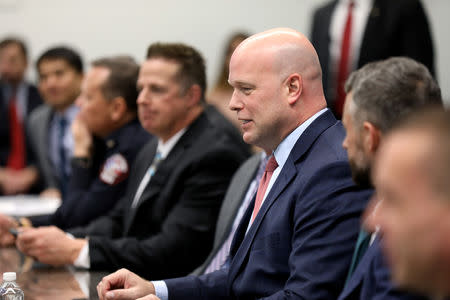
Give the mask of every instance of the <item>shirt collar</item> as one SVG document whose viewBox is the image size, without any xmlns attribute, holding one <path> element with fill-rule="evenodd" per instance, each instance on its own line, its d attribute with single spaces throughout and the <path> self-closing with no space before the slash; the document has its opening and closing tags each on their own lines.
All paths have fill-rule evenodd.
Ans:
<svg viewBox="0 0 450 300">
<path fill-rule="evenodd" d="M 328 108 L 324 108 L 312 116 L 304 122 L 288 135 L 278 146 L 274 151 L 274 155 L 280 169 L 282 169 L 292 149 L 299 138 L 314 120 L 324 113 Z"/>
<path fill-rule="evenodd" d="M 338 5 L 342 5 L 343 6 L 348 7 L 350 2 L 352 1 L 353 2 L 355 7 L 368 5 L 372 3 L 373 0 L 339 0 L 338 3 Z"/>
<path fill-rule="evenodd" d="M 161 139 L 158 140 L 157 151 L 161 153 L 161 159 L 165 159 L 178 141 L 185 132 L 187 128 L 184 128 L 178 132 L 168 140 L 164 143 Z"/>
<path fill-rule="evenodd" d="M 74 119 L 78 113 L 79 111 L 79 107 L 78 107 L 74 104 L 73 104 L 67 108 L 64 112 L 55 111 L 55 116 L 59 119 L 64 118 L 68 121 L 69 125 Z"/>
</svg>

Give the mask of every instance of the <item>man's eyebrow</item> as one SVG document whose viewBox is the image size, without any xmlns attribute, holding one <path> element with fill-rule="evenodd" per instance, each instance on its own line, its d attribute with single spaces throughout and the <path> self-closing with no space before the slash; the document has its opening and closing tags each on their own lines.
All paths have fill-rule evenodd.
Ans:
<svg viewBox="0 0 450 300">
<path fill-rule="evenodd" d="M 236 81 L 235 80 L 234 85 L 240 87 L 244 86 L 249 87 L 255 87 L 255 85 L 247 82 L 241 81 Z M 229 84 L 233 86 L 232 82 L 230 81 L 228 81 Z"/>
</svg>

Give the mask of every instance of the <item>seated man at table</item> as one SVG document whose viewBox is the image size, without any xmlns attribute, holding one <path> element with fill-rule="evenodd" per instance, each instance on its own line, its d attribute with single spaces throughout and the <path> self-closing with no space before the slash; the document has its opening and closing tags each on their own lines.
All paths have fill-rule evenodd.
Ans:
<svg viewBox="0 0 450 300">
<path fill-rule="evenodd" d="M 44 263 L 55 265 L 71 264 L 96 270 L 114 270 L 120 267 L 128 267 L 140 274 L 153 278 L 188 274 L 205 259 L 212 245 L 217 213 L 232 175 L 244 158 L 227 134 L 217 129 L 204 112 L 204 94 L 206 83 L 204 60 L 196 50 L 183 44 L 157 44 L 149 47 L 146 61 L 142 64 L 137 83 L 139 94 L 137 102 L 139 118 L 143 127 L 158 138 L 152 139 L 142 148 L 131 170 L 126 194 L 111 213 L 92 222 L 87 226 L 68 230 L 77 238 L 72 238 L 56 227 L 41 227 L 19 233 L 16 244 L 20 250 Z"/>
<path fill-rule="evenodd" d="M 74 49 L 63 46 L 50 48 L 40 55 L 36 63 L 36 68 L 39 75 L 39 91 L 46 105 L 41 106 L 33 111 L 29 119 L 27 126 L 33 151 L 36 157 L 36 164 L 38 168 L 40 180 L 43 182 L 45 194 L 64 198 L 71 172 L 70 159 L 73 153 L 73 136 L 71 132 L 70 125 L 79 111 L 74 102 L 80 93 L 83 76 L 83 65 L 81 57 Z"/>
<path fill-rule="evenodd" d="M 137 92 L 136 83 L 140 67 L 130 57 L 112 57 L 95 60 L 92 64 L 92 68 L 86 75 L 83 81 L 81 93 L 76 102 L 81 110 L 72 125 L 72 131 L 74 138 L 74 156 L 71 161 L 72 169 L 72 175 L 69 181 L 68 192 L 65 199 L 55 213 L 50 215 L 30 217 L 29 221 L 33 226 L 54 225 L 62 229 L 84 225 L 110 211 L 118 200 L 124 195 L 130 168 L 138 152 L 151 136 L 142 128 L 137 118 Z M 0 215 L 0 222 L 5 223 L 8 217 Z M 13 219 L 9 218 L 12 228 L 15 223 Z"/>
<path fill-rule="evenodd" d="M 135 299 L 150 294 L 172 299 L 321 299 L 336 299 L 343 285 L 359 227 L 359 216 L 372 190 L 359 189 L 352 181 L 350 169 L 345 151 L 341 146 L 345 133 L 342 125 L 326 107 L 322 86 L 320 65 L 316 52 L 305 36 L 292 29 L 279 28 L 257 34 L 243 41 L 236 49 L 231 58 L 229 80 L 234 89 L 230 104 L 241 122 L 245 142 L 262 147 L 270 156 L 255 197 L 237 229 L 230 250 L 230 258 L 220 270 L 200 276 L 191 276 L 154 282 L 145 281 L 127 270 L 121 270 L 103 279 L 98 288 L 100 299 Z M 142 260 L 142 264 L 149 269 L 149 275 L 154 270 Z"/>
</svg>

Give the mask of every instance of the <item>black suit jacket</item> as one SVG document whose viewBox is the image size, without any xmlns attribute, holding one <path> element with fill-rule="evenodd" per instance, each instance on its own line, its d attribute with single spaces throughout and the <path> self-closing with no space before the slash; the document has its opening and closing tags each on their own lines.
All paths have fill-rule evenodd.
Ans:
<svg viewBox="0 0 450 300">
<path fill-rule="evenodd" d="M 434 56 L 433 45 L 429 26 L 427 18 L 420 0 L 374 0 L 373 6 L 368 18 L 362 41 L 357 67 L 359 68 L 369 62 L 385 59 L 394 56 L 405 56 L 410 57 L 422 63 L 427 66 L 432 74 L 435 74 L 434 63 Z M 329 91 L 330 81 L 330 55 L 329 51 L 330 39 L 329 33 L 331 24 L 332 15 L 336 5 L 337 1 L 335 0 L 316 10 L 313 18 L 311 34 L 311 41 L 317 51 L 323 71 L 323 78 L 325 95 L 330 106 L 333 107 L 334 101 L 333 97 L 334 91 Z"/>
<path fill-rule="evenodd" d="M 3 99 L 2 87 L 2 83 L 0 81 L 0 142 L 0 166 L 6 166 L 9 155 L 10 149 L 10 131 L 9 124 L 8 103 L 7 99 Z M 26 143 L 26 164 L 28 165 L 34 162 L 33 151 L 31 150 L 29 141 L 27 137 L 29 135 L 26 131 L 26 122 L 27 118 L 34 109 L 38 106 L 42 104 L 42 100 L 40 96 L 36 87 L 32 85 L 27 85 L 27 99 L 26 97 L 27 104 L 26 117 L 23 124 L 23 127 L 25 131 Z"/>
<path fill-rule="evenodd" d="M 157 139 L 153 138 L 138 155 L 131 171 L 127 192 L 113 212 L 109 215 L 91 223 L 88 227 L 70 230 L 75 236 L 89 236 L 89 251 L 91 268 L 112 271 L 121 267 L 125 267 L 147 278 L 153 279 L 186 274 L 190 272 L 204 260 L 211 249 L 217 215 L 231 177 L 241 162 L 245 159 L 229 137 L 210 122 L 206 115 L 202 114 L 198 119 L 193 122 L 168 155 L 160 164 L 143 193 L 136 209 L 130 207 L 139 185 L 154 157 L 157 146 Z"/>
</svg>

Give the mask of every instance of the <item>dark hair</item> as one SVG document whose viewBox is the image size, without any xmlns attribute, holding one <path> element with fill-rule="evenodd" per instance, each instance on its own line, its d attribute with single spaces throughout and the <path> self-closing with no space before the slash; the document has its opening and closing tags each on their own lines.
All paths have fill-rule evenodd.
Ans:
<svg viewBox="0 0 450 300">
<path fill-rule="evenodd" d="M 138 94 L 136 84 L 139 72 L 139 66 L 131 56 L 117 56 L 98 59 L 92 62 L 92 67 L 104 67 L 110 71 L 108 76 L 101 88 L 103 95 L 109 100 L 118 97 L 123 97 L 129 110 L 135 112 L 137 111 L 137 104 L 136 102 Z"/>
<path fill-rule="evenodd" d="M 81 57 L 76 51 L 68 47 L 62 46 L 51 48 L 43 53 L 38 59 L 36 63 L 36 67 L 39 71 L 40 64 L 45 60 L 59 60 L 59 59 L 63 60 L 73 68 L 77 73 L 82 74 L 83 72 L 83 65 Z"/>
<path fill-rule="evenodd" d="M 222 61 L 222 67 L 218 78 L 215 84 L 217 86 L 215 87 L 220 87 L 231 88 L 228 82 L 229 70 L 229 65 L 228 56 L 229 58 L 234 50 L 233 48 L 232 50 L 233 43 L 238 40 L 243 40 L 247 39 L 250 35 L 244 32 L 237 32 L 233 34 L 228 38 L 226 45 L 224 49 Z"/>
<path fill-rule="evenodd" d="M 383 132 L 389 130 L 403 117 L 412 111 L 431 104 L 442 105 L 441 91 L 438 85 L 426 67 L 412 59 L 404 57 L 395 57 L 368 64 L 351 74 L 346 83 L 345 88 L 347 93 L 352 92 L 355 109 L 352 114 L 354 119 L 361 124 L 365 121 L 371 122 Z"/>
<path fill-rule="evenodd" d="M 0 41 L 0 50 L 4 49 L 5 48 L 10 45 L 17 45 L 19 48 L 25 60 L 27 60 L 28 52 L 27 48 L 24 41 L 18 38 L 14 37 L 8 37 Z"/>
<path fill-rule="evenodd" d="M 447 181 L 450 175 L 450 111 L 444 110 L 442 106 L 433 105 L 412 113 L 405 118 L 395 126 L 393 132 L 414 132 L 422 133 L 431 138 L 423 141 L 428 145 L 430 150 L 421 167 L 425 175 L 434 191 L 441 194 L 450 201 L 450 186 Z"/>
<path fill-rule="evenodd" d="M 200 86 L 201 90 L 201 101 L 204 102 L 204 95 L 207 86 L 206 82 L 205 63 L 203 58 L 199 52 L 193 48 L 187 45 L 179 43 L 155 43 L 150 45 L 147 51 L 147 59 L 156 58 L 161 58 L 174 61 L 180 65 L 177 77 L 183 89 L 182 93 L 185 93 L 192 85 L 196 84 Z"/>
</svg>

